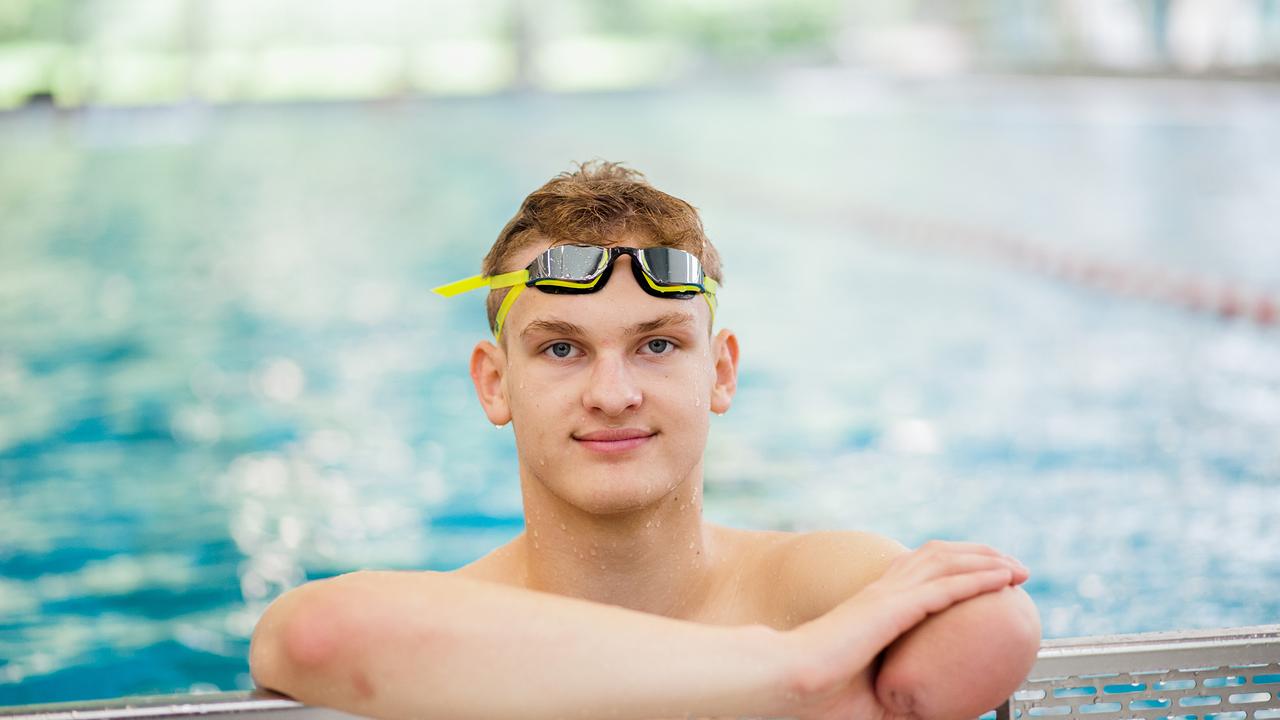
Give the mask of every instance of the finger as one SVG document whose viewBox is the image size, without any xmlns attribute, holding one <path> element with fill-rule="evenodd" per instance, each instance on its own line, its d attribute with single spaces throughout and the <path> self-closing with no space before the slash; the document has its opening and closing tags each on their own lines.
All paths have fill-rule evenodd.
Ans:
<svg viewBox="0 0 1280 720">
<path fill-rule="evenodd" d="M 884 579 L 891 583 L 918 584 L 928 582 L 937 578 L 989 569 L 1004 568 L 1015 574 L 1025 569 L 1017 561 L 998 554 L 993 555 L 966 553 L 943 553 L 941 554 L 923 555 L 890 572 L 886 572 Z"/>
<path fill-rule="evenodd" d="M 974 553 L 990 555 L 1002 555 L 999 551 L 988 545 L 980 543 L 960 541 L 930 540 L 922 545 L 916 550 L 950 551 Z"/>
<path fill-rule="evenodd" d="M 1018 578 L 1017 583 L 1024 582 L 1029 574 L 1025 567 L 1017 559 L 986 544 L 969 542 L 934 540 L 927 542 L 919 548 L 901 558 L 904 562 L 922 562 L 931 557 L 961 553 L 968 553 L 994 557 L 1006 558 L 1015 570 L 1015 574 Z"/>
<path fill-rule="evenodd" d="M 880 620 L 864 627 L 866 631 L 875 636 L 873 641 L 881 641 L 886 644 L 924 620 L 929 615 L 940 612 L 956 604 L 976 596 L 1001 589 L 1010 585 L 1011 571 L 1003 566 L 997 568 L 940 578 L 920 586 L 893 594 L 889 602 L 879 602 L 874 605 Z"/>
<path fill-rule="evenodd" d="M 920 596 L 921 607 L 929 614 L 939 612 L 951 606 L 982 594 L 999 590 L 1010 585 L 1012 574 L 1008 568 L 995 568 L 941 578 L 928 584 Z"/>
<path fill-rule="evenodd" d="M 1015 565 L 1013 568 L 1013 574 L 1010 585 L 1019 585 L 1029 580 L 1030 570 L 1015 560 Z"/>
<path fill-rule="evenodd" d="M 975 543 L 955 543 L 939 541 L 930 541 L 919 549 L 902 555 L 895 559 L 894 565 L 917 567 L 946 562 L 948 558 L 959 556 L 969 556 L 996 559 L 1001 558 L 1012 559 L 988 546 Z"/>
</svg>

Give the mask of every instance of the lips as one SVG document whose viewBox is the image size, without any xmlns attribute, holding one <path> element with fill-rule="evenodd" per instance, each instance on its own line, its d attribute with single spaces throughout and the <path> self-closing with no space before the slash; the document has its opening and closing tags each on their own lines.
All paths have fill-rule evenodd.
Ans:
<svg viewBox="0 0 1280 720">
<path fill-rule="evenodd" d="M 572 435 L 575 440 L 589 450 L 604 453 L 612 453 L 625 452 L 640 447 L 657 434 L 653 431 L 639 428 L 621 428 L 617 429 L 607 429 Z"/>
</svg>

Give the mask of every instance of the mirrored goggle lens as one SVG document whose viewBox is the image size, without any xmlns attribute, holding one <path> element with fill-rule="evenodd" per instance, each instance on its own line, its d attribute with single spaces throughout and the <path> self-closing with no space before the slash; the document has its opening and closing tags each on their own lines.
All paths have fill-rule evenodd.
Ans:
<svg viewBox="0 0 1280 720">
<path fill-rule="evenodd" d="M 700 263 L 696 257 L 684 251 L 671 248 L 657 247 L 641 249 L 639 253 L 642 267 L 656 283 L 664 285 L 703 285 L 703 275 Z"/>
<path fill-rule="evenodd" d="M 556 246 L 539 255 L 530 271 L 530 279 L 588 280 L 597 275 L 602 268 L 602 261 L 606 252 L 604 248 L 589 246 Z"/>
</svg>

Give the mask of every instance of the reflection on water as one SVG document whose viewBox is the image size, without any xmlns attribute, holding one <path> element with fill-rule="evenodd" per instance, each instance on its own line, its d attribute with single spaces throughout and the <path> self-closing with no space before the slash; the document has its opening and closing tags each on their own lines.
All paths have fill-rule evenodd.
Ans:
<svg viewBox="0 0 1280 720">
<path fill-rule="evenodd" d="M 850 220 L 852 206 L 1014 232 L 1050 248 L 1280 290 L 1280 254 L 1268 209 L 1280 186 L 1277 91 L 1258 87 L 965 85 L 946 90 L 822 85 L 811 79 L 779 89 L 554 98 L 529 96 L 389 105 L 149 110 L 0 116 L 0 562 L 0 704 L 247 686 L 247 642 L 260 610 L 286 587 L 359 567 L 447 569 L 469 561 L 522 528 L 510 430 L 494 431 L 477 408 L 464 367 L 471 344 L 484 334 L 482 300 L 438 301 L 427 289 L 470 272 L 524 194 L 576 158 L 624 159 L 699 207 L 727 262 L 720 318 L 743 342 L 741 389 L 732 412 L 713 420 L 705 504 L 711 520 L 754 528 L 869 528 L 915 544 L 933 536 L 988 541 L 1025 560 L 1049 636 L 1263 623 L 1280 616 L 1280 558 L 1274 485 L 1280 477 L 1280 335 L 1274 327 L 1214 318 L 1061 281 L 965 252 L 960 237 L 906 245 Z"/>
</svg>

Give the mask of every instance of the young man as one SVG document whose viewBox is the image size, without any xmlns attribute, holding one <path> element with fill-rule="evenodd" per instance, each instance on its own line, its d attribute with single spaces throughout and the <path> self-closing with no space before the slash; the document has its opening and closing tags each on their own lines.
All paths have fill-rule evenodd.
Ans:
<svg viewBox="0 0 1280 720">
<path fill-rule="evenodd" d="M 250 664 L 256 682 L 305 702 L 378 718 L 523 718 L 794 717 L 807 719 L 972 718 L 1002 702 L 1021 683 L 1037 655 L 1040 627 L 1035 607 L 1020 587 L 1028 570 L 987 546 L 934 541 L 911 553 L 893 540 L 860 532 L 791 533 L 736 530 L 701 520 L 702 460 L 711 414 L 728 411 L 735 391 L 739 346 L 733 332 L 712 330 L 720 261 L 691 205 L 652 188 L 638 172 L 597 162 L 558 176 L 528 197 L 484 260 L 483 275 L 441 289 L 446 293 L 489 287 L 488 312 L 496 342 L 479 342 L 472 354 L 471 373 L 483 411 L 496 426 L 512 423 L 527 527 L 514 540 L 455 572 L 356 572 L 307 584 L 283 594 L 266 610 L 253 635 Z"/>
</svg>

